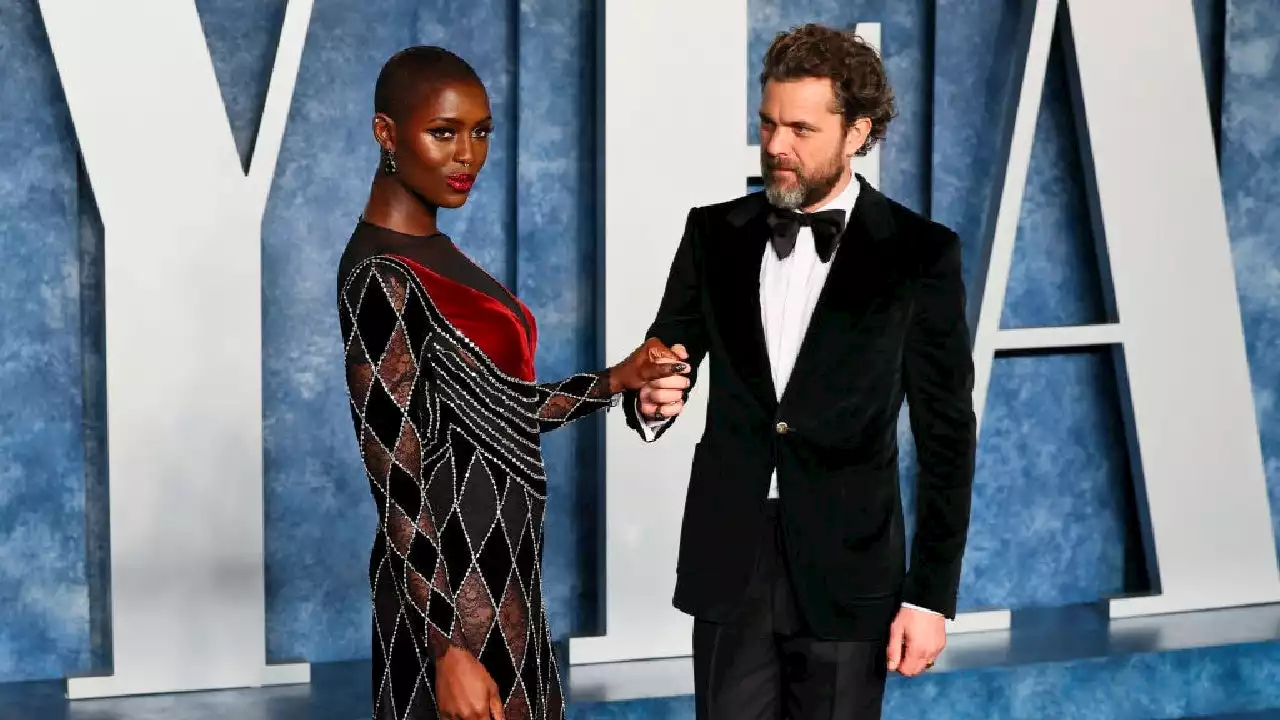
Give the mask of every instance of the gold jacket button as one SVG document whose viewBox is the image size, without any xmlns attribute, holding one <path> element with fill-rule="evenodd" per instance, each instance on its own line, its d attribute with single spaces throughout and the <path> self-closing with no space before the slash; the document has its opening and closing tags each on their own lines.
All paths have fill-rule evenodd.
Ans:
<svg viewBox="0 0 1280 720">
<path fill-rule="evenodd" d="M 780 421 L 775 426 L 776 433 L 780 435 L 786 435 L 789 431 L 789 427 L 786 422 Z"/>
</svg>

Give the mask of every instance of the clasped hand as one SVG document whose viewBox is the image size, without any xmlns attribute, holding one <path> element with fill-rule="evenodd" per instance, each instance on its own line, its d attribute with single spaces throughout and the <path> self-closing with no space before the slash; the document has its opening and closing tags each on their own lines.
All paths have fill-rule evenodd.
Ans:
<svg viewBox="0 0 1280 720">
<path fill-rule="evenodd" d="M 662 341 L 656 338 L 649 338 L 627 358 L 609 370 L 610 391 L 614 394 L 627 390 L 642 390 L 651 382 L 678 377 L 690 369 L 686 362 L 687 354 L 679 354 L 666 346 Z"/>
<path fill-rule="evenodd" d="M 638 408 L 640 415 L 648 421 L 658 421 L 674 417 L 682 411 L 685 403 L 685 394 L 691 383 L 686 371 L 686 373 L 670 375 L 653 379 L 640 388 Z M 674 344 L 669 351 L 681 361 L 687 361 L 688 355 L 686 348 L 680 344 Z"/>
</svg>

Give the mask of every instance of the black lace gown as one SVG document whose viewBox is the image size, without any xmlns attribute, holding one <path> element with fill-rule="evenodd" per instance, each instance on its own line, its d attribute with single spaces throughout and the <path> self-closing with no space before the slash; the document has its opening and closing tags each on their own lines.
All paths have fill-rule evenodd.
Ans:
<svg viewBox="0 0 1280 720">
<path fill-rule="evenodd" d="M 434 659 L 454 645 L 478 658 L 498 684 L 508 720 L 558 720 L 564 716 L 564 699 L 544 610 L 540 571 L 547 486 L 540 450 L 540 435 L 612 404 L 605 372 L 578 374 L 557 383 L 535 384 L 532 370 L 537 331 L 531 313 L 511 293 L 468 259 L 443 235 L 423 237 L 405 235 L 361 222 L 345 250 L 338 272 L 338 301 L 348 389 L 355 431 L 379 518 L 370 564 L 373 605 L 373 683 L 375 720 L 419 720 L 436 717 Z"/>
</svg>

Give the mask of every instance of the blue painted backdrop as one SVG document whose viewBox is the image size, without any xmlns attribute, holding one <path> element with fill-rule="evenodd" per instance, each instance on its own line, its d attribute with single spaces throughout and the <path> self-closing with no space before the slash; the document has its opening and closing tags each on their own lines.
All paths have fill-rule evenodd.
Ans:
<svg viewBox="0 0 1280 720">
<path fill-rule="evenodd" d="M 517 289 L 541 320 L 540 372 L 545 378 L 600 364 L 596 296 L 596 4 L 588 0 L 478 0 L 473 3 L 317 0 L 264 230 L 263 268 L 269 656 L 324 661 L 369 656 L 365 563 L 374 519 L 346 411 L 333 293 L 333 268 L 364 200 L 377 157 L 368 129 L 373 81 L 384 58 L 407 44 L 442 43 L 471 60 L 489 86 L 498 122 L 494 150 L 471 204 L 443 220 L 465 250 Z M 103 665 L 106 550 L 101 230 L 35 0 L 0 1 L 0 440 L 0 681 L 56 677 Z M 963 607 L 1034 607 L 1086 602 L 1147 586 L 1134 533 L 1129 466 L 1110 355 L 1082 352 L 997 360 L 979 454 L 973 527 L 962 583 Z M 883 23 L 883 47 L 902 111 L 884 148 L 883 187 L 890 195 L 956 229 L 966 243 L 966 262 L 973 273 L 995 176 L 1008 79 L 1017 62 L 1011 43 L 1024 3 L 1010 0 L 752 0 L 749 60 L 755 68 L 773 32 L 804 21 Z M 1280 226 L 1280 35 L 1280 6 L 1270 0 L 1196 0 L 1207 84 L 1218 130 L 1221 169 L 1273 511 L 1280 525 L 1280 425 L 1274 402 L 1280 386 L 1280 243 L 1273 229 Z M 1055 47 L 1050 64 L 1003 322 L 1006 327 L 1083 323 L 1105 319 L 1062 53 Z M 553 486 L 546 576 L 556 635 L 589 634 L 598 627 L 597 425 L 586 423 L 546 439 Z M 198 0 L 236 143 L 249 158 L 285 0 Z M 904 491 L 910 499 L 910 438 L 904 431 Z M 181 166 L 157 165 L 157 172 L 181 177 Z M 1188 78 L 1188 92 L 1201 92 L 1200 78 Z M 141 162 L 154 151 L 138 138 Z M 756 131 L 749 111 L 743 141 Z"/>
</svg>

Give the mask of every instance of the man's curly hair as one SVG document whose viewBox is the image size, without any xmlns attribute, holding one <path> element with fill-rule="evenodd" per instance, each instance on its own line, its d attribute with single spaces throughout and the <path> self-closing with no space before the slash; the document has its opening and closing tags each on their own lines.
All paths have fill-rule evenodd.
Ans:
<svg viewBox="0 0 1280 720">
<path fill-rule="evenodd" d="M 885 137 L 888 124 L 897 114 L 894 98 L 883 63 L 875 49 L 853 31 L 840 30 L 818 24 L 807 24 L 778 34 L 766 52 L 760 79 L 761 88 L 769 81 L 789 81 L 810 78 L 825 78 L 831 81 L 837 106 L 835 111 L 840 113 L 848 126 L 861 117 L 871 121 L 871 129 L 865 142 L 856 154 L 863 157 Z"/>
</svg>

